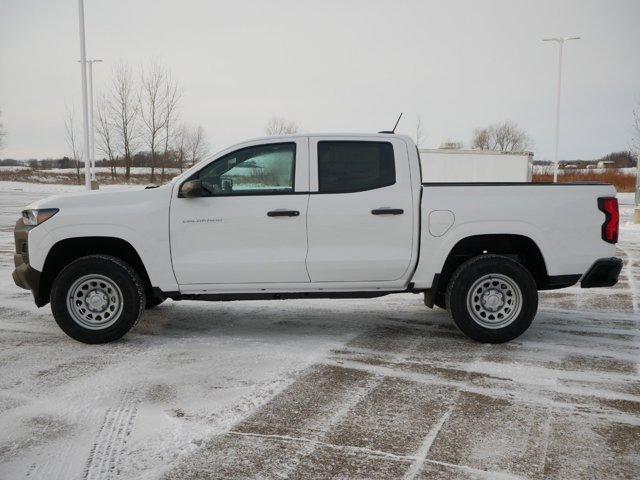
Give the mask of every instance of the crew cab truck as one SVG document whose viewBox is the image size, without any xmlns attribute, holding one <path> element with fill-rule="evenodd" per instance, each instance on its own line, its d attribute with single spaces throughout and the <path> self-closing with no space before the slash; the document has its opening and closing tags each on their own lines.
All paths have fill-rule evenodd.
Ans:
<svg viewBox="0 0 640 480">
<path fill-rule="evenodd" d="M 166 299 L 219 301 L 262 299 L 372 297 L 404 292 L 423 294 L 425 305 L 446 308 L 461 331 L 476 341 L 498 343 L 516 338 L 529 327 L 537 311 L 538 290 L 565 288 L 580 281 L 583 288 L 615 285 L 623 262 L 615 256 L 619 217 L 614 188 L 604 184 L 536 184 L 528 183 L 422 184 L 418 149 L 409 137 L 386 133 L 359 135 L 298 135 L 262 138 L 235 145 L 198 164 L 163 186 L 136 190 L 90 192 L 45 198 L 28 206 L 15 226 L 15 284 L 31 290 L 37 307 L 50 303 L 54 318 L 63 331 L 80 342 L 103 343 L 119 339 L 134 326 L 144 312 Z"/>
</svg>

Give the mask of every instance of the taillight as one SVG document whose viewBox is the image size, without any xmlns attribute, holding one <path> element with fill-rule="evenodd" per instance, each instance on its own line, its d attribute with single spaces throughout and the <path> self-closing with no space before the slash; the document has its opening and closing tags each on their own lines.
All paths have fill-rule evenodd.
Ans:
<svg viewBox="0 0 640 480">
<path fill-rule="evenodd" d="M 603 240 L 610 243 L 617 243 L 619 232 L 619 217 L 618 200 L 614 197 L 602 197 L 598 199 L 598 209 L 605 213 L 605 221 L 602 226 L 601 233 Z"/>
</svg>

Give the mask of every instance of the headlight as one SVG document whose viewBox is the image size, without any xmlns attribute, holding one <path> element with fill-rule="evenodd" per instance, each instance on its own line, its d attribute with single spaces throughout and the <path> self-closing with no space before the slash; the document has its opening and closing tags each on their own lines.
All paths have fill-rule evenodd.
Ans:
<svg viewBox="0 0 640 480">
<path fill-rule="evenodd" d="M 22 213 L 22 220 L 24 225 L 31 226 L 36 226 L 44 222 L 49 219 L 59 211 L 59 209 L 53 208 L 48 209 L 34 209 L 24 210 Z"/>
</svg>

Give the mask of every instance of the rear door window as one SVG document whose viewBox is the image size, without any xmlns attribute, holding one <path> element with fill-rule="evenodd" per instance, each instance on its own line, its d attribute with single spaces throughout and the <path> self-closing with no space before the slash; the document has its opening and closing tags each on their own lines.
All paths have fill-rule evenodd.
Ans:
<svg viewBox="0 0 640 480">
<path fill-rule="evenodd" d="M 318 170 L 319 192 L 324 193 L 344 193 L 364 191 L 380 188 L 392 185 L 396 182 L 396 177 L 393 148 L 392 143 L 384 142 L 350 141 L 319 141 L 318 146 Z"/>
</svg>

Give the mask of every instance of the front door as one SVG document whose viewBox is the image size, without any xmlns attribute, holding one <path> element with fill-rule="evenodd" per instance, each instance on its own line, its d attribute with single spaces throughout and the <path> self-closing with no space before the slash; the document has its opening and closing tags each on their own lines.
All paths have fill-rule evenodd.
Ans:
<svg viewBox="0 0 640 480">
<path fill-rule="evenodd" d="M 379 140 L 373 141 L 368 137 L 338 140 L 334 138 L 310 137 L 309 147 L 310 153 L 311 190 L 308 214 L 309 251 L 307 257 L 307 267 L 312 282 L 389 282 L 401 279 L 410 266 L 414 239 L 414 205 L 406 144 L 400 139 Z"/>
<path fill-rule="evenodd" d="M 306 136 L 289 139 L 249 145 L 224 155 L 208 164 L 187 180 L 200 179 L 204 196 L 196 198 L 179 198 L 178 192 L 181 182 L 175 186 L 170 215 L 171 252 L 175 275 L 180 285 L 281 283 L 310 282 L 305 265 L 307 246 L 306 219 L 308 200 L 308 145 Z"/>
</svg>

